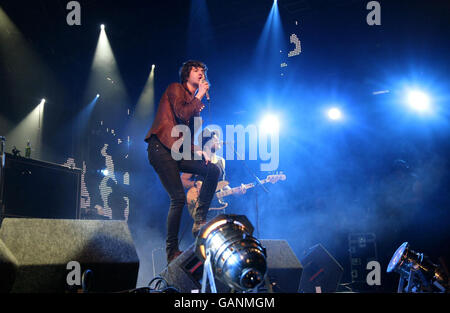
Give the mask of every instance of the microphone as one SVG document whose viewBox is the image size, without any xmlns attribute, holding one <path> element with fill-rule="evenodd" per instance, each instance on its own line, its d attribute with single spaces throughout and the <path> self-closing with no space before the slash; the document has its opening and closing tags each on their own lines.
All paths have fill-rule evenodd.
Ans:
<svg viewBox="0 0 450 313">
<path fill-rule="evenodd" d="M 207 90 L 205 94 L 208 101 L 210 101 L 209 91 Z M 203 78 L 202 81 L 203 82 L 207 81 Z"/>
</svg>

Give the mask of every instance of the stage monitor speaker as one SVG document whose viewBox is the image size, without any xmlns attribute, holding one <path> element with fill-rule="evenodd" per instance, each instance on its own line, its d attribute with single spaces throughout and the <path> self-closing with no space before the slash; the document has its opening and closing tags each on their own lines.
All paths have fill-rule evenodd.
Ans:
<svg viewBox="0 0 450 313">
<path fill-rule="evenodd" d="M 317 244 L 306 251 L 304 256 L 301 259 L 304 269 L 300 284 L 299 293 L 315 293 L 319 292 L 324 293 L 329 293 L 336 292 L 339 283 L 342 277 L 343 272 L 343 268 L 325 248 L 321 244 Z"/>
<path fill-rule="evenodd" d="M 193 244 L 181 254 L 175 259 L 161 272 L 159 276 L 165 279 L 168 285 L 177 289 L 178 291 L 183 293 L 200 292 L 201 288 L 201 281 L 203 274 L 203 260 L 199 259 L 195 253 L 195 245 Z M 226 293 L 231 291 L 231 289 L 216 279 L 216 288 L 219 293 Z"/>
<path fill-rule="evenodd" d="M 271 285 L 273 292 L 293 293 L 297 292 L 302 272 L 302 266 L 300 262 L 293 252 L 286 240 L 261 240 L 262 245 L 266 248 L 267 258 L 267 276 Z M 195 245 L 191 245 L 187 250 L 168 265 L 159 275 L 166 280 L 169 286 L 173 286 L 179 291 L 185 293 L 189 293 L 193 290 L 201 290 L 201 281 L 203 273 L 203 262 L 198 258 L 194 252 Z M 216 278 L 216 288 L 219 293 L 227 293 L 233 291 L 227 286 Z M 261 290 L 269 291 L 262 285 Z"/>
<path fill-rule="evenodd" d="M 126 221 L 118 221 L 76 220 L 50 219 L 5 218 L 0 229 L 0 238 L 17 261 L 17 272 L 11 292 L 24 293 L 55 293 L 71 291 L 75 289 L 81 290 L 79 278 L 90 270 L 91 275 L 89 281 L 85 281 L 88 292 L 114 292 L 132 289 L 136 287 L 139 264 L 139 260 Z M 70 261 L 75 261 L 80 265 L 79 270 L 72 263 L 68 266 Z M 68 278 L 69 282 L 76 281 L 75 286 L 69 287 Z"/>
<path fill-rule="evenodd" d="M 80 211 L 81 169 L 71 168 L 57 164 L 5 154 L 5 167 L 1 179 L 0 186 L 1 218 L 10 217 L 47 218 L 56 219 L 80 219 Z"/>
<path fill-rule="evenodd" d="M 286 240 L 260 240 L 262 244 L 266 249 L 267 259 L 267 276 L 273 292 L 280 293 L 297 293 L 303 269 L 302 264 L 296 256 Z"/>
</svg>

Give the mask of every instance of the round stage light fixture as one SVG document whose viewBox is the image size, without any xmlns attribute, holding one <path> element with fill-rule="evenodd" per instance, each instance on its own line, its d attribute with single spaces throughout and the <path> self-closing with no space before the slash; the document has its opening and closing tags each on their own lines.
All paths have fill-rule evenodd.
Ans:
<svg viewBox="0 0 450 313">
<path fill-rule="evenodd" d="M 205 260 L 204 265 L 206 272 L 209 265 L 212 271 L 218 279 L 230 287 L 237 291 L 244 292 L 256 289 L 264 283 L 267 268 L 266 255 L 266 250 L 258 239 L 252 236 L 254 228 L 245 216 L 239 215 L 222 214 L 209 221 L 200 231 L 196 239 L 196 253 L 201 259 Z M 209 278 L 210 284 L 213 284 L 214 280 L 210 275 Z M 206 277 L 205 271 L 203 283 Z M 201 287 L 204 293 L 205 288 Z"/>
<path fill-rule="evenodd" d="M 400 274 L 400 280 L 398 288 L 398 293 L 407 292 L 431 292 L 436 289 L 440 292 L 446 292 L 448 289 L 448 277 L 439 265 L 433 263 L 428 256 L 410 249 L 408 242 L 404 242 L 396 251 L 390 261 L 387 268 L 387 273 L 395 272 Z M 406 282 L 408 283 L 406 287 L 403 286 Z"/>
</svg>

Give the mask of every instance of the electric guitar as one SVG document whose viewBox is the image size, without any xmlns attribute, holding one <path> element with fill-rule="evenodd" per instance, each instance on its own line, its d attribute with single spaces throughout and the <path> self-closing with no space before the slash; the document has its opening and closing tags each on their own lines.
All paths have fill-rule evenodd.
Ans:
<svg viewBox="0 0 450 313">
<path fill-rule="evenodd" d="M 219 181 L 216 190 L 215 194 L 215 198 L 218 200 L 219 206 L 210 207 L 209 210 L 222 210 L 229 205 L 222 199 L 230 195 L 241 193 L 241 188 L 247 190 L 257 186 L 257 183 L 252 183 L 241 185 L 242 186 L 226 189 L 230 182 L 224 181 Z M 201 186 L 201 182 L 196 182 L 200 185 L 198 189 L 196 186 L 190 188 L 187 193 L 187 203 L 189 212 L 192 217 L 194 217 L 195 211 L 198 207 L 198 203 Z M 274 184 L 280 180 L 284 181 L 287 177 L 281 173 L 274 175 L 268 175 L 266 179 L 261 180 L 261 184 L 270 183 Z"/>
</svg>

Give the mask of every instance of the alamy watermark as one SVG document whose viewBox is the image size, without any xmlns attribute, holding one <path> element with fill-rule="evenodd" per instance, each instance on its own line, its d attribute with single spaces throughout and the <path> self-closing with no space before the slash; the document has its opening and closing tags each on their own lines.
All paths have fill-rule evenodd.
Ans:
<svg viewBox="0 0 450 313">
<path fill-rule="evenodd" d="M 71 1 L 67 3 L 66 9 L 71 11 L 67 14 L 66 21 L 69 26 L 77 25 L 77 26 L 81 25 L 81 6 L 79 2 L 77 1 Z"/>
<path fill-rule="evenodd" d="M 379 262 L 375 261 L 372 261 L 367 264 L 366 269 L 371 271 L 367 274 L 366 279 L 366 283 L 370 286 L 375 286 L 373 285 L 380 286 L 381 284 L 381 266 Z"/>
<path fill-rule="evenodd" d="M 79 262 L 75 261 L 71 261 L 66 265 L 66 269 L 71 271 L 67 274 L 66 278 L 66 282 L 68 286 L 81 286 L 81 266 Z"/>
<path fill-rule="evenodd" d="M 81 6 L 79 1 L 69 1 L 66 6 L 66 9 L 70 11 L 66 17 L 66 21 L 69 26 L 75 26 L 73 25 L 81 26 Z M 367 3 L 366 8 L 368 10 L 370 10 L 366 18 L 367 24 L 370 26 L 377 25 L 381 25 L 381 4 L 377 1 L 371 1 Z M 291 40 L 292 43 L 292 37 Z M 297 47 L 297 42 L 296 45 Z"/>
<path fill-rule="evenodd" d="M 366 8 L 367 10 L 371 10 L 368 14 L 366 18 L 366 21 L 369 26 L 380 25 L 381 25 L 381 6 L 379 2 L 377 1 L 371 1 L 367 3 Z"/>
</svg>

